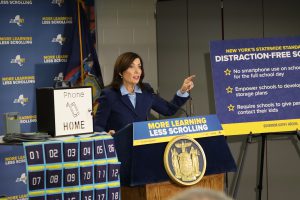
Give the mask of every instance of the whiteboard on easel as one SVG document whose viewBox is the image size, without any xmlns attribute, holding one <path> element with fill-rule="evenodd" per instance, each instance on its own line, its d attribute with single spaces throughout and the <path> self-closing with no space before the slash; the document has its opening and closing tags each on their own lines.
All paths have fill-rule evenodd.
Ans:
<svg viewBox="0 0 300 200">
<path fill-rule="evenodd" d="M 253 134 L 295 131 L 300 128 L 300 97 L 299 93 L 300 83 L 300 37 L 291 37 L 287 38 L 272 38 L 246 39 L 215 41 L 210 42 L 210 50 L 214 88 L 214 92 L 217 115 L 222 125 L 224 135 L 237 135 L 253 133 Z"/>
</svg>

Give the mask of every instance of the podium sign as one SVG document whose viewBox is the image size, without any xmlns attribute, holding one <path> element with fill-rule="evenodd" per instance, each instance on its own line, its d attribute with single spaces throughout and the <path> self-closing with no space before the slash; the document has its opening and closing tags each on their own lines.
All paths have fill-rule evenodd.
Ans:
<svg viewBox="0 0 300 200">
<path fill-rule="evenodd" d="M 92 87 L 83 87 L 81 88 L 62 88 L 58 89 L 48 88 L 37 89 L 37 112 L 38 130 L 42 132 L 47 132 L 53 136 L 62 136 L 89 133 L 93 132 L 92 105 Z"/>
<path fill-rule="evenodd" d="M 164 164 L 166 171 L 170 177 L 174 182 L 184 186 L 195 185 L 201 180 L 205 173 L 206 167 L 206 157 L 204 152 L 200 144 L 195 140 L 186 136 L 179 136 L 167 144 L 164 155 Z"/>
<path fill-rule="evenodd" d="M 222 127 L 216 115 L 209 115 L 205 116 L 196 116 L 190 117 L 169 119 L 149 121 L 141 122 L 137 122 L 133 124 L 133 146 L 160 143 L 164 142 L 168 142 L 174 138 L 181 135 L 187 135 L 192 138 L 200 138 L 204 137 L 217 136 L 221 135 Z"/>
<path fill-rule="evenodd" d="M 221 133 L 222 127 L 216 115 L 210 115 L 206 116 L 198 116 L 150 121 L 140 122 L 135 122 L 123 128 L 113 135 L 116 149 L 119 161 L 122 163 L 120 171 L 121 185 L 126 186 L 134 186 L 160 182 L 170 180 L 168 175 L 164 167 L 164 153 L 168 142 L 174 138 L 180 136 L 187 136 L 195 139 L 202 146 L 207 162 L 207 166 L 205 171 L 205 175 L 217 174 L 236 170 L 236 165 L 224 137 Z M 195 147 L 190 146 L 188 149 L 188 153 L 197 154 L 195 151 Z M 183 174 L 186 175 L 187 170 L 183 170 Z M 178 151 L 180 155 L 182 151 Z M 197 163 L 189 161 L 189 163 Z M 198 158 L 200 164 L 200 158 Z"/>
</svg>

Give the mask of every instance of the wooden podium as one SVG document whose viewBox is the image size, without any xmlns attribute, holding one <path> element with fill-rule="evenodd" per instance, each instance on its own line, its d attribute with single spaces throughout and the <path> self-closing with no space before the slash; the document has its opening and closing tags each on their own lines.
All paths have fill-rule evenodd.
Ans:
<svg viewBox="0 0 300 200">
<path fill-rule="evenodd" d="M 130 187 L 125 186 L 121 187 L 121 192 L 122 200 L 166 200 L 170 198 L 176 194 L 177 193 L 185 190 L 188 188 L 197 187 L 214 189 L 215 190 L 223 191 L 224 187 L 224 174 L 218 174 L 214 175 L 204 176 L 200 182 L 192 186 L 190 186 L 186 187 L 178 185 L 172 182 L 166 182 L 147 184 L 142 186 Z"/>
<path fill-rule="evenodd" d="M 171 181 L 165 170 L 163 161 L 165 148 L 166 148 L 167 142 L 133 146 L 133 132 L 141 133 L 144 129 L 136 129 L 142 122 L 137 122 L 138 124 L 134 123 L 122 129 L 114 135 L 115 145 L 119 161 L 122 163 L 120 171 L 121 191 L 122 200 L 151 200 L 155 199 L 160 200 L 169 199 L 172 195 L 191 187 L 204 187 L 222 191 L 224 187 L 224 172 L 236 171 L 236 166 L 224 136 L 218 136 L 199 138 L 194 138 L 202 147 L 206 156 L 206 170 L 205 175 L 199 183 L 192 186 L 181 186 Z"/>
</svg>

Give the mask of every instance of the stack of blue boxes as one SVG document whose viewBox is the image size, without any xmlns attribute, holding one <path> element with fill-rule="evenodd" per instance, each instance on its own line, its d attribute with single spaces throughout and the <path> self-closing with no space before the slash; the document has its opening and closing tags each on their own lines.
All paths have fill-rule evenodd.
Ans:
<svg viewBox="0 0 300 200">
<path fill-rule="evenodd" d="M 120 180 L 119 176 L 120 168 L 120 163 L 117 158 L 113 138 L 108 135 L 99 135 L 96 134 L 90 137 L 79 137 L 58 141 L 43 142 L 37 143 L 24 143 L 26 163 L 27 182 L 28 184 L 27 190 L 29 199 L 44 200 L 42 199 L 53 200 L 91 200 L 95 199 L 100 200 L 117 200 L 121 199 L 120 192 Z"/>
</svg>

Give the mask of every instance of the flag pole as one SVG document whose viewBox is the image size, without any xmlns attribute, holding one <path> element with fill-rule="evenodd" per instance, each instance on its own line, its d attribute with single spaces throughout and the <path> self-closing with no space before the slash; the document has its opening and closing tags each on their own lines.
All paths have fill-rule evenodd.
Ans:
<svg viewBox="0 0 300 200">
<path fill-rule="evenodd" d="M 81 21 L 80 4 L 82 2 L 81 0 L 77 0 L 77 6 L 78 16 L 77 14 L 78 20 L 79 39 L 80 51 L 80 62 L 81 78 L 81 86 L 85 85 L 84 84 L 84 76 L 83 59 L 83 55 L 82 42 L 82 38 Z"/>
</svg>

